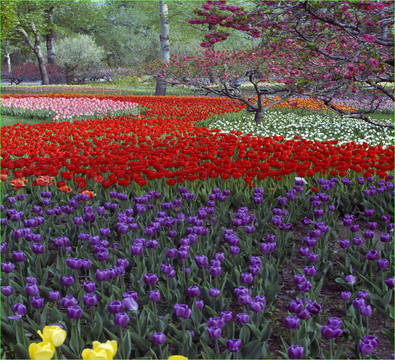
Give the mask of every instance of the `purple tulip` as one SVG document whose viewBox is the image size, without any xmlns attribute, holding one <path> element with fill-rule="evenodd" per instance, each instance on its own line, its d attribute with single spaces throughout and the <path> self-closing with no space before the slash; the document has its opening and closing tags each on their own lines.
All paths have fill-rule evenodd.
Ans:
<svg viewBox="0 0 395 360">
<path fill-rule="evenodd" d="M 223 318 L 216 317 L 214 318 L 209 318 L 209 320 L 207 322 L 207 327 L 210 328 L 223 328 L 225 324 L 225 322 Z"/>
<path fill-rule="evenodd" d="M 124 308 L 123 304 L 119 301 L 115 300 L 117 301 L 112 301 L 108 304 L 107 309 L 110 313 L 114 314 L 118 313 L 123 312 Z"/>
<path fill-rule="evenodd" d="M 391 278 L 386 278 L 385 280 L 385 284 L 391 289 L 395 288 L 394 287 L 394 277 L 389 277 Z"/>
<path fill-rule="evenodd" d="M 356 280 L 356 277 L 352 275 L 348 275 L 345 277 L 345 281 L 349 284 L 351 285 L 355 284 Z"/>
<path fill-rule="evenodd" d="M 208 327 L 208 333 L 211 338 L 216 339 L 220 338 L 222 336 L 222 332 L 221 328 L 215 327 Z"/>
<path fill-rule="evenodd" d="M 130 319 L 128 315 L 127 314 L 122 312 L 119 312 L 115 314 L 115 316 L 114 321 L 115 325 L 123 327 L 127 325 Z"/>
<path fill-rule="evenodd" d="M 13 254 L 13 260 L 16 262 L 24 262 L 25 260 L 25 255 L 23 251 L 14 251 Z"/>
<path fill-rule="evenodd" d="M 289 310 L 291 313 L 295 313 L 297 314 L 301 312 L 304 308 L 304 304 L 296 300 L 294 300 L 290 302 L 289 306 Z"/>
<path fill-rule="evenodd" d="M 150 291 L 149 299 L 155 302 L 159 301 L 161 297 L 160 291 L 156 290 L 151 290 L 153 291 Z"/>
<path fill-rule="evenodd" d="M 32 296 L 38 295 L 39 291 L 39 289 L 37 285 L 35 284 L 27 284 L 24 289 L 27 295 Z"/>
<path fill-rule="evenodd" d="M 209 295 L 212 297 L 218 297 L 220 294 L 220 290 L 215 288 L 210 288 L 209 291 Z"/>
<path fill-rule="evenodd" d="M 366 255 L 366 259 L 372 261 L 378 259 L 379 255 L 379 252 L 376 250 L 370 250 Z"/>
<path fill-rule="evenodd" d="M 237 352 L 241 349 L 242 343 L 240 339 L 229 339 L 231 340 L 227 340 L 226 345 L 228 351 L 233 352 Z"/>
<path fill-rule="evenodd" d="M 384 233 L 380 235 L 380 239 L 382 243 L 383 242 L 386 243 L 391 241 L 392 238 L 391 238 L 390 234 L 386 233 Z"/>
<path fill-rule="evenodd" d="M 222 268 L 220 267 L 210 267 L 209 272 L 212 277 L 217 277 L 221 275 L 222 273 Z"/>
<path fill-rule="evenodd" d="M 344 249 L 348 249 L 350 247 L 350 243 L 349 240 L 339 240 L 339 242 L 340 248 Z"/>
<path fill-rule="evenodd" d="M 233 318 L 233 313 L 230 311 L 224 311 L 226 312 L 221 312 L 221 316 L 225 323 L 226 322 L 230 322 Z"/>
<path fill-rule="evenodd" d="M 319 313 L 320 313 L 321 309 L 321 305 L 317 304 L 319 303 L 313 302 L 307 305 L 307 309 L 311 314 L 315 315 Z"/>
<path fill-rule="evenodd" d="M 361 306 L 365 306 L 366 304 L 364 299 L 362 298 L 357 298 L 352 301 L 353 308 L 354 307 L 356 309 L 360 309 Z"/>
<path fill-rule="evenodd" d="M 10 286 L 1 286 L 1 294 L 7 297 L 11 295 L 13 292 L 13 288 Z"/>
<path fill-rule="evenodd" d="M 250 304 L 250 307 L 252 311 L 257 312 L 261 312 L 264 308 L 264 304 L 261 302 L 256 301 L 252 301 Z"/>
<path fill-rule="evenodd" d="M 304 272 L 306 276 L 313 277 L 317 274 L 317 268 L 315 266 L 309 265 L 304 268 Z"/>
<path fill-rule="evenodd" d="M 72 269 L 80 269 L 82 267 L 82 263 L 81 259 L 75 258 L 68 258 L 65 260 L 65 264 Z"/>
<path fill-rule="evenodd" d="M 366 355 L 371 354 L 373 351 L 378 345 L 378 339 L 375 337 L 371 335 L 367 335 L 369 336 L 365 336 L 359 344 L 359 350 L 361 354 Z"/>
<path fill-rule="evenodd" d="M 241 276 L 241 281 L 246 284 L 248 285 L 252 283 L 253 283 L 254 279 L 253 275 L 250 273 L 242 273 Z"/>
<path fill-rule="evenodd" d="M 363 243 L 363 239 L 359 237 L 355 237 L 354 239 L 353 237 L 353 244 L 357 246 L 361 246 Z"/>
<path fill-rule="evenodd" d="M 149 273 L 148 273 L 143 276 L 144 283 L 147 285 L 153 285 L 157 283 L 159 279 L 158 278 L 155 274 Z"/>
<path fill-rule="evenodd" d="M 45 250 L 45 248 L 42 244 L 38 243 L 33 243 L 32 245 L 32 249 L 33 253 L 38 254 L 43 254 Z"/>
<path fill-rule="evenodd" d="M 333 328 L 341 328 L 342 326 L 342 320 L 340 318 L 334 317 L 330 317 L 327 322 L 327 325 Z"/>
<path fill-rule="evenodd" d="M 300 284 L 307 281 L 306 277 L 304 276 L 306 275 L 300 274 L 295 274 L 294 277 L 294 281 L 296 284 Z"/>
<path fill-rule="evenodd" d="M 300 321 L 301 320 L 297 317 L 292 316 L 288 316 L 283 320 L 283 324 L 286 329 L 290 329 L 292 330 L 298 328 Z"/>
<path fill-rule="evenodd" d="M 67 308 L 67 316 L 72 319 L 76 319 L 80 318 L 83 314 L 83 312 L 82 308 L 77 305 L 73 306 L 71 306 Z"/>
<path fill-rule="evenodd" d="M 194 298 L 195 297 L 199 297 L 200 295 L 200 290 L 198 286 L 190 286 L 187 290 L 187 296 L 190 297 Z"/>
<path fill-rule="evenodd" d="M 75 282 L 75 280 L 73 276 L 62 276 L 60 281 L 62 285 L 68 287 L 72 286 Z"/>
<path fill-rule="evenodd" d="M 20 303 L 17 303 L 13 305 L 12 309 L 15 314 L 18 315 L 22 316 L 26 314 L 26 306 Z"/>
<path fill-rule="evenodd" d="M 10 273 L 14 271 L 15 265 L 13 263 L 9 262 L 4 262 L 2 263 L 1 264 L 1 271 L 5 273 Z"/>
<path fill-rule="evenodd" d="M 304 347 L 299 345 L 293 345 L 289 347 L 287 351 L 288 357 L 291 359 L 303 359 L 304 353 Z"/>
<path fill-rule="evenodd" d="M 312 286 L 312 284 L 308 281 L 304 281 L 306 282 L 303 282 L 297 285 L 298 291 L 303 292 L 309 292 L 311 290 Z"/>
<path fill-rule="evenodd" d="M 361 299 L 367 300 L 369 297 L 369 293 L 365 291 L 359 291 L 357 295 L 358 298 L 363 298 Z"/>
<path fill-rule="evenodd" d="M 98 298 L 96 294 L 88 293 L 83 296 L 83 302 L 85 306 L 92 307 L 96 305 L 98 301 Z"/>
<path fill-rule="evenodd" d="M 78 303 L 77 299 L 72 296 L 69 296 L 62 298 L 62 304 L 64 308 L 68 308 L 68 307 L 77 305 Z"/>
<path fill-rule="evenodd" d="M 153 343 L 156 345 L 162 345 L 164 344 L 166 340 L 166 336 L 163 333 L 159 332 L 158 333 L 154 333 L 151 338 Z"/>
<path fill-rule="evenodd" d="M 310 313 L 307 309 L 303 309 L 303 310 L 298 313 L 297 312 L 297 317 L 303 320 L 304 320 L 310 317 Z"/>
<path fill-rule="evenodd" d="M 374 214 L 374 209 L 365 209 L 364 211 L 364 215 L 367 217 L 372 217 Z"/>
<path fill-rule="evenodd" d="M 302 247 L 301 246 L 300 251 L 301 256 L 308 256 L 310 253 L 310 249 L 307 247 Z"/>
<path fill-rule="evenodd" d="M 372 312 L 372 307 L 369 305 L 361 305 L 359 309 L 359 310 L 361 314 L 362 315 L 367 317 L 371 316 Z"/>
<path fill-rule="evenodd" d="M 30 299 L 31 304 L 35 309 L 39 309 L 44 307 L 44 299 L 38 296 L 36 297 L 32 297 L 31 301 Z"/>
<path fill-rule="evenodd" d="M 204 301 L 202 300 L 196 300 L 195 302 L 197 307 L 199 310 L 203 309 L 204 305 Z"/>
<path fill-rule="evenodd" d="M 240 313 L 236 315 L 236 319 L 238 323 L 243 324 L 248 323 L 250 318 L 248 314 L 244 313 Z"/>
<path fill-rule="evenodd" d="M 188 306 L 184 304 L 175 304 L 174 307 L 174 311 L 177 317 L 183 318 L 186 319 L 191 317 L 191 313 L 192 313 Z"/>
<path fill-rule="evenodd" d="M 83 283 L 83 288 L 86 293 L 94 293 L 96 290 L 96 285 L 95 283 L 91 281 L 88 281 Z"/>
<path fill-rule="evenodd" d="M 38 284 L 38 280 L 34 277 L 33 276 L 30 276 L 26 277 L 26 280 L 28 284 L 33 284 L 37 285 Z"/>
<path fill-rule="evenodd" d="M 322 326 L 321 329 L 322 336 L 328 339 L 332 339 L 340 337 L 342 335 L 343 331 L 339 328 L 334 327 L 330 326 Z"/>
<path fill-rule="evenodd" d="M 177 257 L 177 254 L 178 250 L 174 248 L 172 249 L 167 249 L 166 253 L 166 257 L 171 258 L 169 259 Z"/>
</svg>

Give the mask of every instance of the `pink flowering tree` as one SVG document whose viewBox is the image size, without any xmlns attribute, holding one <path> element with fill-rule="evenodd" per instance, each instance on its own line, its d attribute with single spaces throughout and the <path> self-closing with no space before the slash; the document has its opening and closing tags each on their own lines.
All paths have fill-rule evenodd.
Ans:
<svg viewBox="0 0 395 360">
<path fill-rule="evenodd" d="M 300 72 L 285 73 L 289 81 L 284 83 L 291 88 L 296 87 L 300 93 L 313 96 L 323 101 L 328 107 L 341 114 L 354 118 L 360 118 L 375 125 L 393 127 L 393 125 L 377 124 L 366 117 L 366 113 L 375 111 L 384 97 L 394 100 L 394 1 L 285 1 L 283 2 L 258 0 L 253 10 L 246 10 L 242 6 L 228 5 L 226 1 L 208 1 L 199 9 L 195 10 L 196 18 L 188 21 L 193 24 L 211 24 L 222 30 L 206 34 L 202 47 L 206 48 L 217 42 L 224 41 L 231 35 L 226 28 L 231 28 L 245 32 L 255 38 L 260 38 L 262 48 L 280 46 L 286 60 L 299 61 Z M 333 104 L 332 99 L 347 92 L 371 98 L 370 109 L 346 113 Z"/>
<path fill-rule="evenodd" d="M 145 71 L 165 77 L 174 84 L 194 85 L 210 93 L 236 99 L 246 104 L 247 110 L 255 113 L 255 122 L 263 122 L 265 110 L 277 103 L 293 96 L 308 96 L 321 100 L 331 109 L 350 118 L 359 118 L 374 125 L 394 128 L 390 125 L 373 122 L 366 114 L 375 111 L 384 97 L 394 99 L 393 87 L 389 88 L 387 83 L 393 83 L 393 22 L 394 6 L 393 2 L 373 2 L 279 1 L 256 1 L 254 10 L 245 10 L 242 6 L 228 5 L 226 1 L 208 1 L 199 9 L 195 10 L 197 17 L 188 21 L 194 24 L 210 25 L 217 30 L 206 34 L 201 46 L 206 49 L 191 57 L 172 57 L 168 64 L 157 62 L 146 67 Z M 250 36 L 261 40 L 259 47 L 252 51 L 211 51 L 213 44 L 227 39 L 231 35 L 227 28 L 231 28 L 245 32 Z M 370 108 L 353 112 L 346 112 L 335 105 L 333 99 L 344 96 L 344 94 L 370 97 Z M 250 82 L 256 94 L 252 97 L 239 89 L 240 80 Z M 216 77 L 218 86 L 209 86 L 208 74 L 212 74 Z"/>
</svg>

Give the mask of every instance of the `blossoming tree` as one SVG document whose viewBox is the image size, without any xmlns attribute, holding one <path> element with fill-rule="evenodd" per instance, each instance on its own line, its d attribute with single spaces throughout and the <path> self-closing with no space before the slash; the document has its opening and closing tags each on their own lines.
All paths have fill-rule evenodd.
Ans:
<svg viewBox="0 0 395 360">
<path fill-rule="evenodd" d="M 156 72 L 156 75 L 164 77 L 175 84 L 185 84 L 197 86 L 207 92 L 236 99 L 246 104 L 247 110 L 255 112 L 255 122 L 263 122 L 265 110 L 276 103 L 295 95 L 311 96 L 323 101 L 327 107 L 351 118 L 359 118 L 374 125 L 393 128 L 393 125 L 373 122 L 366 114 L 374 112 L 385 97 L 394 100 L 393 86 L 388 88 L 388 82 L 393 84 L 394 70 L 393 49 L 394 3 L 382 1 L 358 2 L 345 1 L 337 2 L 315 1 L 256 1 L 254 10 L 244 10 L 242 6 L 228 5 L 226 1 L 209 1 L 196 11 L 197 18 L 188 21 L 193 24 L 210 24 L 216 28 L 216 32 L 207 33 L 201 47 L 208 49 L 190 57 L 172 57 L 168 64 L 157 62 L 146 67 L 147 71 Z M 227 39 L 230 35 L 225 28 L 231 28 L 245 32 L 252 37 L 261 39 L 260 47 L 252 51 L 210 51 L 213 44 Z M 347 112 L 337 107 L 332 100 L 336 97 L 341 97 L 346 93 L 371 98 L 369 109 Z M 252 85 L 256 95 L 253 99 L 240 91 L 239 84 L 240 79 L 248 80 Z M 208 87 L 207 76 L 210 70 L 219 80 L 220 87 Z M 279 100 L 273 100 L 263 106 L 261 98 L 279 94 Z M 273 79 L 278 84 L 272 85 Z"/>
</svg>

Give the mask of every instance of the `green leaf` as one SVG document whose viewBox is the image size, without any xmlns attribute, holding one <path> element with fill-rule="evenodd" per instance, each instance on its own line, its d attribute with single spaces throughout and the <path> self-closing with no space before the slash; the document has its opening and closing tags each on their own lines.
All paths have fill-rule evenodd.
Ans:
<svg viewBox="0 0 395 360">
<path fill-rule="evenodd" d="M 93 322 L 91 331 L 86 335 L 92 336 L 90 337 L 93 339 L 98 339 L 102 332 L 103 327 L 103 323 L 100 315 L 97 311 Z"/>
<path fill-rule="evenodd" d="M 200 343 L 204 349 L 204 352 L 208 355 L 208 359 L 215 359 L 216 357 L 215 353 L 214 352 L 204 341 L 200 341 Z"/>
<path fill-rule="evenodd" d="M 151 346 L 151 343 L 142 337 L 138 334 L 137 333 L 133 333 L 132 335 L 133 341 L 136 345 L 136 347 L 144 353 L 148 352 Z"/>
<path fill-rule="evenodd" d="M 248 327 L 244 325 L 241 330 L 240 333 L 240 339 L 242 342 L 242 344 L 247 344 L 249 342 L 250 336 L 250 331 Z"/>
<path fill-rule="evenodd" d="M 14 346 L 15 358 L 18 359 L 28 359 L 30 358 L 29 354 L 28 349 L 27 347 L 21 344 L 17 344 Z"/>
<path fill-rule="evenodd" d="M 129 331 L 127 331 L 124 335 L 122 340 L 121 342 L 122 358 L 125 359 L 129 359 L 132 349 L 131 339 L 131 335 Z"/>
<path fill-rule="evenodd" d="M 270 357 L 270 354 L 267 347 L 266 343 L 262 343 L 261 341 L 255 340 L 253 341 L 248 343 L 242 347 L 241 352 L 241 358 L 244 359 L 262 359 L 262 358 L 266 359 Z"/>
</svg>

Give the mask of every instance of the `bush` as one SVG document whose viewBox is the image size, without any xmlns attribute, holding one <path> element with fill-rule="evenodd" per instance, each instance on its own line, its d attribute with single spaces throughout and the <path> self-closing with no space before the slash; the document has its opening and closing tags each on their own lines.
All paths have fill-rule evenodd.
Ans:
<svg viewBox="0 0 395 360">
<path fill-rule="evenodd" d="M 96 78 L 98 73 L 101 71 L 102 61 L 104 54 L 103 48 L 99 47 L 91 37 L 87 35 L 79 35 L 76 37 L 68 37 L 58 42 L 57 49 L 57 58 L 59 63 L 63 68 L 67 83 L 70 84 L 75 82 L 80 83 L 84 83 L 87 79 Z"/>
<path fill-rule="evenodd" d="M 1 73 L 1 78 L 4 79 L 9 80 L 11 84 L 18 84 L 21 82 L 32 82 L 41 81 L 41 76 L 38 65 L 33 63 L 27 63 L 19 65 L 13 65 L 11 74 L 6 67 L 7 66 L 2 66 Z M 61 66 L 54 64 L 46 64 L 47 69 L 50 83 L 55 84 L 60 83 L 64 83 L 64 78 Z"/>
</svg>

